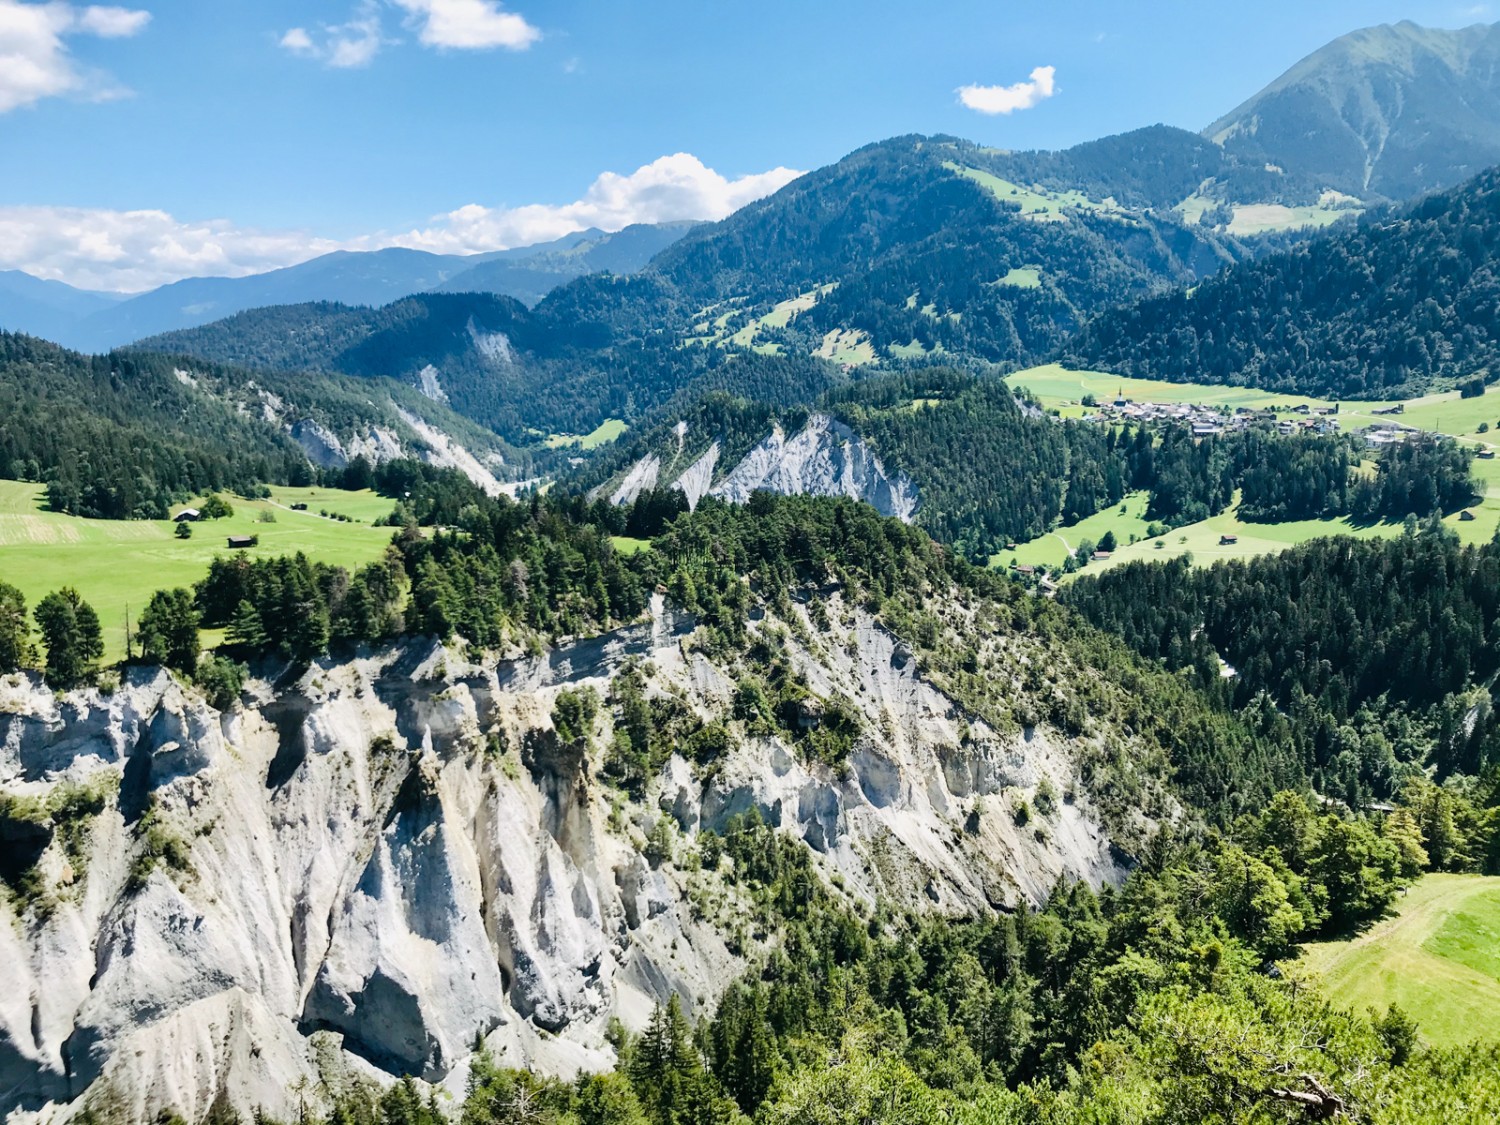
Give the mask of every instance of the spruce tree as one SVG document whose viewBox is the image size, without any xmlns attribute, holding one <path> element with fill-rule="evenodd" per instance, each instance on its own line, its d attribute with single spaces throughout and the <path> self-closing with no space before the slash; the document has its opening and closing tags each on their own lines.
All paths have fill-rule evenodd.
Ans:
<svg viewBox="0 0 1500 1125">
<path fill-rule="evenodd" d="M 0 674 L 16 671 L 30 663 L 32 656 L 31 629 L 27 616 L 25 599 L 20 590 L 0 581 Z"/>
<path fill-rule="evenodd" d="M 45 670 L 47 682 L 55 688 L 64 689 L 75 687 L 91 679 L 104 650 L 99 620 L 93 608 L 83 601 L 75 588 L 67 587 L 43 597 L 33 612 L 47 652 Z"/>
<path fill-rule="evenodd" d="M 138 623 L 138 636 L 145 661 L 164 665 L 191 676 L 196 669 L 200 650 L 199 629 L 200 616 L 195 606 L 192 592 L 182 587 L 167 591 L 157 591 L 151 598 Z"/>
</svg>

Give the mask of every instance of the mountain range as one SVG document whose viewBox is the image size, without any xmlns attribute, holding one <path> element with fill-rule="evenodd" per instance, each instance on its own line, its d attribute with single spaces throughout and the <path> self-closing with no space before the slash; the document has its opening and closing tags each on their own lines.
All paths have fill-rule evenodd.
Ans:
<svg viewBox="0 0 1500 1125">
<path fill-rule="evenodd" d="M 1451 186 L 1500 161 L 1500 23 L 1449 31 L 1425 28 L 1409 22 L 1363 29 L 1343 36 L 1302 60 L 1260 92 L 1206 128 L 1203 133 L 1231 155 L 1250 161 L 1268 161 L 1341 192 L 1399 200 Z"/>
<path fill-rule="evenodd" d="M 1423 433 L 1421 408 L 1362 435 L 1363 410 L 1206 393 L 1208 406 L 1094 403 L 1116 379 L 1067 367 L 1341 395 L 1409 395 L 1461 385 L 1469 409 L 1500 369 L 1500 169 L 1481 170 L 1485 35 L 1399 26 L 1346 36 L 1208 135 L 1157 125 L 1056 152 L 1008 152 L 945 136 L 902 136 L 866 146 L 715 223 L 644 226 L 467 258 L 401 250 L 336 254 L 254 278 L 190 280 L 129 300 L 0 273 L 0 323 L 43 326 L 102 355 L 0 330 L 0 1113 L 9 1125 L 1203 1125 L 1345 1120 L 1410 1125 L 1500 1121 L 1500 988 L 1492 946 L 1500 869 L 1500 538 L 1479 429 Z M 1353 958 L 1354 983 L 1316 971 L 1329 952 Z"/>
<path fill-rule="evenodd" d="M 155 334 L 200 325 L 251 308 L 311 301 L 337 301 L 352 305 L 382 305 L 409 294 L 430 291 L 500 293 L 533 304 L 555 286 L 584 274 L 605 271 L 626 275 L 644 266 L 653 255 L 694 227 L 692 222 L 632 225 L 612 234 L 592 228 L 550 242 L 476 255 L 444 255 L 400 247 L 366 252 L 336 251 L 290 267 L 240 278 L 190 278 L 130 297 L 78 290 L 58 282 L 44 282 L 16 270 L 0 274 L 0 328 L 29 332 L 82 351 L 103 351 Z"/>
<path fill-rule="evenodd" d="M 897 253 L 890 241 L 938 237 L 958 196 L 927 193 L 928 181 L 909 173 L 938 165 L 990 190 L 998 204 L 1040 224 L 1065 216 L 1088 223 L 1106 239 L 1130 243 L 1153 282 L 1175 282 L 1284 243 L 1285 231 L 1309 231 L 1355 217 L 1369 206 L 1455 185 L 1500 159 L 1500 25 L 1444 31 L 1403 23 L 1355 31 L 1319 49 L 1201 133 L 1157 125 L 1052 153 L 987 149 L 946 137 L 903 138 L 869 147 L 688 238 L 693 222 L 638 225 L 613 233 L 587 230 L 544 244 L 485 254 L 445 255 L 406 249 L 336 253 L 249 278 L 192 278 L 131 297 L 79 291 L 17 273 L 0 274 L 0 328 L 30 332 L 82 350 L 100 351 L 265 306 L 325 301 L 376 307 L 416 293 L 468 291 L 508 295 L 530 306 L 572 279 L 598 271 L 630 275 L 661 254 L 657 269 L 693 301 L 796 299 L 787 286 L 847 283 L 824 311 L 805 319 L 842 331 L 826 350 L 847 357 L 869 336 L 873 348 L 967 348 L 956 323 L 889 314 L 925 281 L 933 288 L 930 266 L 915 266 L 911 246 Z M 1059 265 L 1070 258 L 1040 230 L 1008 247 L 1016 261 L 994 277 L 978 277 L 992 261 L 969 259 L 976 285 L 1003 282 L 1039 291 L 1003 310 L 981 311 L 976 292 L 953 304 L 973 308 L 989 334 L 1010 334 L 1030 349 L 1038 322 L 1071 323 L 1093 307 Z M 808 223 L 822 226 L 852 254 L 803 262 L 795 256 Z M 905 226 L 878 231 L 896 210 L 870 204 L 874 176 L 899 205 Z M 842 308 L 855 306 L 885 326 L 839 324 Z M 1109 275 L 1097 262 L 1078 261 L 1076 269 L 1091 276 Z M 865 225 L 884 242 L 859 245 Z M 852 191 L 865 209 L 837 197 L 838 191 Z M 900 295 L 871 288 L 910 284 Z M 930 292 L 916 311 L 934 305 Z M 767 219 L 786 228 L 768 232 Z"/>
</svg>

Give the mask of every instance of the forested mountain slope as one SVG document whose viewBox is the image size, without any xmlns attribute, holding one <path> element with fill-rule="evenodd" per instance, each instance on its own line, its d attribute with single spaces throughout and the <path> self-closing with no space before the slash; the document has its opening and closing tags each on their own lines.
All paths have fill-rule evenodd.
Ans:
<svg viewBox="0 0 1500 1125">
<path fill-rule="evenodd" d="M 1278 555 L 1193 570 L 1186 562 L 1134 563 L 1069 585 L 1061 597 L 1095 623 L 1124 637 L 1136 650 L 1174 669 L 1188 669 L 1203 689 L 1244 710 L 1254 725 L 1294 731 L 1321 790 L 1356 804 L 1391 796 L 1417 771 L 1432 769 L 1438 777 L 1485 774 L 1500 764 L 1500 730 L 1489 688 L 1499 667 L 1492 642 L 1500 621 L 1500 546 L 1463 547 L 1437 530 L 1386 541 L 1316 540 Z"/>
<path fill-rule="evenodd" d="M 1500 337 L 1500 175 L 1491 170 L 1456 188 L 1284 252 L 1229 268 L 1193 287 L 1145 299 L 1099 315 L 1062 348 L 1067 363 L 1135 376 L 1240 384 L 1340 398 L 1401 397 L 1466 379 L 1495 377 Z"/>
<path fill-rule="evenodd" d="M 1363 198 L 1375 195 L 1398 201 L 1454 185 L 1500 161 L 1500 25 L 1477 25 L 1459 30 L 1425 28 L 1408 21 L 1358 30 L 1337 39 L 1301 61 L 1252 98 L 1206 128 L 1203 134 L 1246 162 L 1271 162 L 1294 174 Z"/>
<path fill-rule="evenodd" d="M 53 510 L 109 518 L 163 518 L 171 502 L 223 488 L 250 491 L 265 483 L 297 483 L 308 479 L 313 466 L 337 467 L 360 455 L 373 462 L 411 455 L 465 470 L 489 484 L 526 468 L 496 437 L 409 389 L 383 379 L 373 383 L 336 376 L 283 376 L 152 354 L 121 353 L 89 358 L 29 337 L 0 333 L 0 387 L 6 423 L 0 427 L 0 478 L 48 481 Z"/>
<path fill-rule="evenodd" d="M 658 256 L 652 270 L 673 284 L 689 314 L 711 326 L 697 336 L 741 328 L 779 303 L 808 293 L 808 306 L 783 324 L 763 322 L 746 336 L 752 342 L 814 348 L 837 332 L 869 344 L 872 358 L 943 350 L 999 361 L 1033 356 L 1088 312 L 1163 282 L 1188 279 L 1213 270 L 1239 252 L 1210 231 L 1119 203 L 1106 196 L 1110 179 L 1095 163 L 1081 188 L 1061 169 L 1047 168 L 1069 187 L 1055 192 L 1005 180 L 1003 175 L 1041 170 L 954 138 L 903 137 L 868 146 L 711 226 L 703 226 Z M 1149 150 L 1155 143 L 1149 130 L 1139 141 Z"/>
<path fill-rule="evenodd" d="M 670 289 L 654 278 L 616 279 L 605 277 L 567 286 L 568 307 L 548 301 L 533 311 L 513 299 L 481 294 L 423 294 L 375 310 L 329 305 L 283 306 L 248 311 L 222 322 L 141 342 L 139 349 L 188 354 L 265 371 L 344 373 L 360 377 L 388 375 L 522 445 L 548 433 L 586 433 L 611 416 L 633 421 L 682 392 L 732 386 L 741 393 L 780 403 L 807 402 L 843 378 L 834 365 L 808 355 L 774 356 L 720 349 L 683 348 L 671 333 L 649 327 L 653 308 L 671 321 L 675 304 Z"/>
<path fill-rule="evenodd" d="M 586 433 L 610 416 L 633 421 L 722 362 L 722 352 L 759 353 L 762 367 L 786 366 L 781 382 L 830 385 L 835 376 L 812 374 L 818 356 L 838 366 L 905 361 L 939 351 L 986 360 L 1023 362 L 1052 349 L 1083 316 L 1114 301 L 1213 271 L 1244 251 L 1211 229 L 1084 194 L 1014 186 L 987 169 L 1088 178 L 1089 188 L 1109 189 L 1110 149 L 1054 168 L 1040 157 L 1010 157 L 950 139 L 907 137 L 869 146 L 718 223 L 700 226 L 662 252 L 635 278 L 590 275 L 555 290 L 533 310 L 499 297 L 423 295 L 376 310 L 313 306 L 251 312 L 204 328 L 144 340 L 139 346 L 261 366 L 388 375 L 419 386 L 427 366 L 454 407 L 518 441 L 526 430 Z M 1169 185 L 1122 175 L 1118 192 L 1138 204 L 1197 186 L 1203 143 L 1184 133 L 1147 131 L 1124 144 L 1171 151 Z"/>
</svg>

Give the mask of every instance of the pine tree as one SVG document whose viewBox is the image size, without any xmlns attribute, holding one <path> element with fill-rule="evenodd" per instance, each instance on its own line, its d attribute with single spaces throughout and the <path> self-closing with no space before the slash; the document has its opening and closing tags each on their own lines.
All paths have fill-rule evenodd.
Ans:
<svg viewBox="0 0 1500 1125">
<path fill-rule="evenodd" d="M 240 600 L 226 629 L 226 641 L 232 646 L 250 649 L 259 649 L 265 646 L 268 639 L 260 614 L 249 600 Z"/>
<path fill-rule="evenodd" d="M 33 657 L 30 624 L 28 620 L 25 600 L 20 590 L 0 581 L 0 674 L 16 671 L 28 665 Z"/>
<path fill-rule="evenodd" d="M 200 650 L 199 627 L 200 618 L 191 592 L 183 587 L 171 590 L 155 592 L 141 615 L 137 631 L 143 658 L 148 662 L 161 664 L 191 676 L 196 669 Z"/>
<path fill-rule="evenodd" d="M 83 601 L 75 588 L 66 587 L 45 597 L 37 605 L 34 615 L 47 651 L 45 673 L 47 682 L 55 688 L 66 689 L 74 687 L 91 679 L 104 650 L 99 620 L 93 608 Z"/>
</svg>

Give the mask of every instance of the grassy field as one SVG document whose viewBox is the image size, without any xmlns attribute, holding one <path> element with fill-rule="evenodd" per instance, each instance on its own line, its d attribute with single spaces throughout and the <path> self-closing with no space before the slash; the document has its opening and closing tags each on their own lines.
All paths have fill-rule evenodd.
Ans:
<svg viewBox="0 0 1500 1125">
<path fill-rule="evenodd" d="M 1006 381 L 1012 386 L 1029 390 L 1048 408 L 1072 407 L 1074 417 L 1087 411 L 1078 406 L 1085 394 L 1092 394 L 1101 402 L 1113 401 L 1118 392 L 1134 402 L 1187 402 L 1232 410 L 1240 406 L 1261 409 L 1277 406 L 1290 408 L 1297 405 L 1322 406 L 1323 401 L 1302 396 L 1275 394 L 1252 388 L 1128 378 L 1103 372 L 1072 370 L 1057 364 L 1049 364 L 1011 374 Z"/>
<path fill-rule="evenodd" d="M 1274 552 L 1320 536 L 1346 534 L 1364 538 L 1398 535 L 1404 530 L 1399 522 L 1355 527 L 1347 519 L 1294 521 L 1277 524 L 1240 522 L 1236 505 L 1216 517 L 1175 529 L 1162 538 L 1128 545 L 1128 530 L 1143 535 L 1144 527 L 1115 527 L 1121 547 L 1110 559 L 1089 565 L 1090 574 L 1136 559 L 1164 559 L 1190 552 L 1198 565 Z M 1120 394 L 1135 402 L 1187 402 L 1225 409 L 1308 406 L 1314 408 L 1331 405 L 1324 400 L 1294 395 L 1276 394 L 1252 388 L 1134 379 L 1098 372 L 1070 370 L 1054 364 L 1018 372 L 1006 378 L 1012 386 L 1026 388 L 1046 406 L 1073 418 L 1089 412 L 1079 401 L 1088 393 L 1105 403 Z M 1405 412 L 1392 418 L 1402 424 L 1452 436 L 1477 447 L 1497 448 L 1500 437 L 1500 395 L 1463 399 L 1455 390 L 1405 401 Z M 1467 522 L 1454 512 L 1443 520 L 1467 543 L 1487 542 L 1500 527 L 1500 460 L 1474 460 L 1473 474 L 1483 487 L 1481 499 L 1469 509 L 1476 518 Z M 1074 546 L 1083 535 L 1096 540 L 1109 522 L 1096 515 L 1071 528 L 1065 527 L 995 557 L 1004 566 L 1015 556 L 1024 565 L 1061 565 L 1063 538 Z M 1340 402 L 1338 418 L 1347 433 L 1382 419 L 1372 412 L 1388 402 Z M 1236 537 L 1237 543 L 1221 544 L 1224 535 Z M 1479 433 L 1479 425 L 1488 424 L 1488 432 Z"/>
<path fill-rule="evenodd" d="M 651 540 L 625 536 L 610 536 L 611 542 L 615 550 L 620 554 L 626 556 L 633 555 L 650 548 Z"/>
<path fill-rule="evenodd" d="M 821 345 L 814 354 L 836 363 L 857 366 L 876 362 L 875 350 L 868 335 L 861 330 L 843 330 L 835 329 L 824 335 Z"/>
<path fill-rule="evenodd" d="M 230 499 L 236 513 L 231 518 L 196 524 L 191 540 L 176 539 L 171 521 L 108 521 L 77 518 L 45 511 L 43 486 L 0 480 L 0 579 L 21 589 L 31 607 L 44 595 L 63 586 L 74 586 L 101 616 L 109 661 L 123 657 L 126 607 L 133 621 L 154 590 L 191 585 L 204 576 L 213 557 L 228 554 L 228 535 L 258 535 L 261 543 L 250 552 L 258 557 L 302 552 L 317 561 L 354 568 L 378 559 L 391 539 L 392 528 L 371 526 L 373 520 L 390 514 L 392 501 L 371 493 L 319 488 L 275 488 L 269 501 Z M 340 522 L 317 514 L 323 509 L 350 517 L 354 522 Z M 275 523 L 259 523 L 261 512 L 273 513 Z M 292 503 L 308 503 L 308 512 L 290 511 Z"/>
<path fill-rule="evenodd" d="M 1184 402 L 1232 410 L 1242 406 L 1256 409 L 1289 408 L 1304 404 L 1313 409 L 1332 405 L 1329 400 L 1298 395 L 1274 393 L 1254 388 L 1175 381 L 1133 379 L 1102 372 L 1071 370 L 1054 363 L 1018 372 L 1006 377 L 1010 386 L 1028 389 L 1046 408 L 1056 408 L 1066 416 L 1078 416 L 1089 411 L 1079 405 L 1085 394 L 1092 394 L 1101 402 L 1112 401 L 1119 392 L 1132 402 Z M 1338 418 L 1346 432 L 1383 420 L 1467 439 L 1482 444 L 1500 443 L 1500 395 L 1486 395 L 1464 400 L 1456 390 L 1405 400 L 1403 414 L 1386 417 L 1375 415 L 1373 410 L 1390 405 L 1397 400 L 1340 401 Z M 1483 423 L 1490 427 L 1489 432 L 1481 435 L 1477 427 Z"/>
<path fill-rule="evenodd" d="M 1084 209 L 1107 212 L 1115 212 L 1120 210 L 1113 200 L 1095 201 L 1078 191 L 1052 192 L 1023 186 L 1003 179 L 985 171 L 951 162 L 945 162 L 944 167 L 979 184 L 1003 201 L 1019 205 L 1021 216 L 1040 221 L 1058 221 L 1066 218 L 1065 212 L 1070 209 Z"/>
<path fill-rule="evenodd" d="M 1475 1040 L 1500 1038 L 1500 878 L 1441 874 L 1421 878 L 1398 903 L 1397 913 L 1352 940 L 1310 945 L 1302 962 L 1321 976 L 1336 1003 L 1359 1012 L 1369 1006 L 1381 1011 L 1395 1002 L 1416 1019 L 1426 1041 L 1442 1047 Z"/>
<path fill-rule="evenodd" d="M 1010 269 L 996 284 L 1020 288 L 1033 289 L 1040 287 L 1041 273 L 1038 267 L 1019 267 Z"/>
<path fill-rule="evenodd" d="M 1017 550 L 1001 552 L 991 558 L 991 565 L 1008 567 L 1013 558 L 1021 565 L 1061 567 L 1068 554 L 1085 538 L 1097 543 L 1106 532 L 1112 530 L 1121 546 L 1129 543 L 1131 536 L 1144 537 L 1148 523 L 1144 515 L 1149 496 L 1146 491 L 1128 494 L 1122 503 L 1067 526 L 1017 546 Z"/>
<path fill-rule="evenodd" d="M 588 435 L 556 434 L 548 435 L 545 439 L 545 445 L 552 449 L 567 447 L 577 447 L 588 451 L 616 440 L 628 430 L 628 426 L 622 419 L 609 418 Z"/>
</svg>

